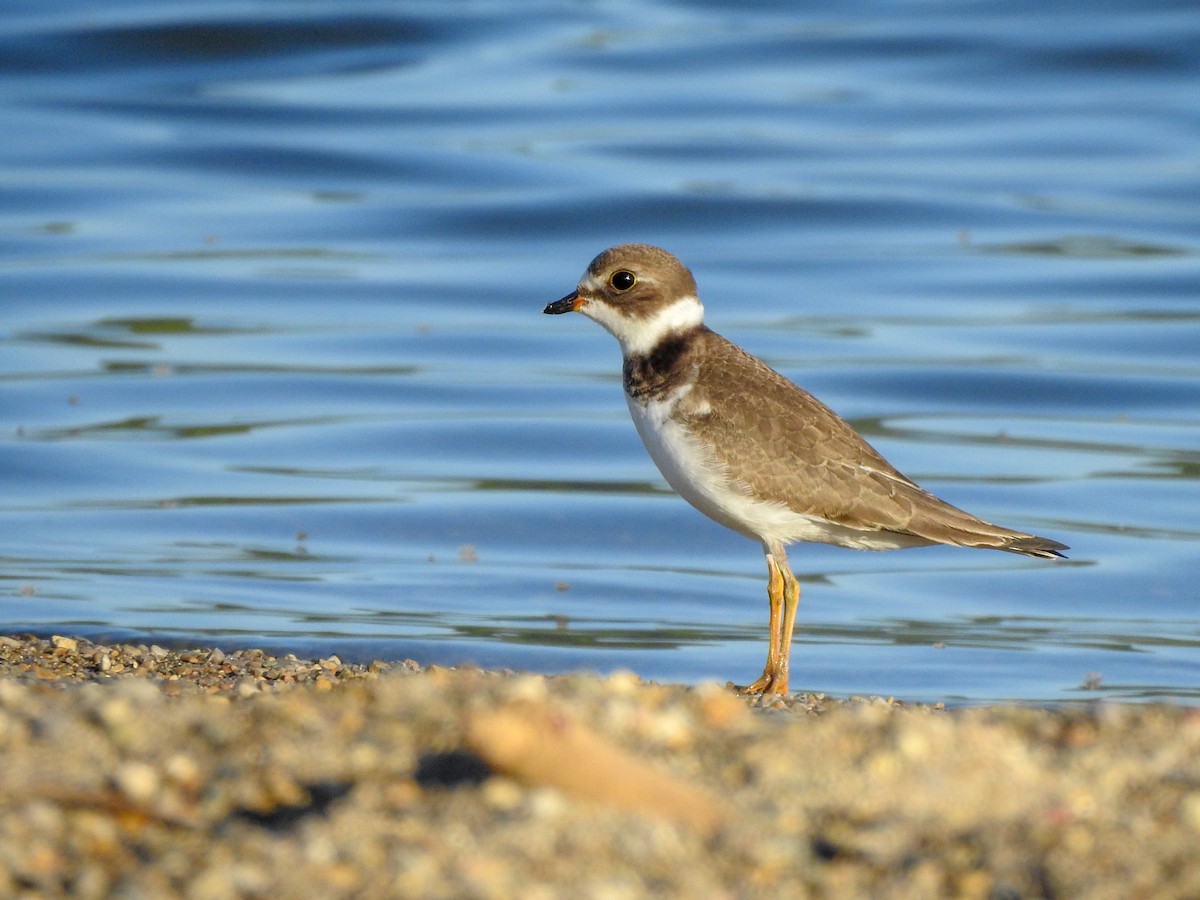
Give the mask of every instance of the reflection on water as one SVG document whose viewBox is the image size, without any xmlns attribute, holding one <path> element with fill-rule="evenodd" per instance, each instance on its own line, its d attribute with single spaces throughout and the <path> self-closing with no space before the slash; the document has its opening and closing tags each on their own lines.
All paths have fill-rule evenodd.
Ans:
<svg viewBox="0 0 1200 900">
<path fill-rule="evenodd" d="M 282 651 L 560 670 L 626 668 L 666 680 L 744 680 L 758 673 L 766 645 L 765 575 L 758 547 L 707 522 L 665 489 L 625 414 L 615 345 L 589 322 L 541 317 L 602 247 L 632 239 L 664 244 L 694 268 L 712 326 L 778 367 L 845 415 L 903 470 L 958 506 L 1071 544 L 1071 560 L 1060 565 L 946 548 L 877 555 L 804 545 L 791 554 L 804 588 L 792 680 L 808 689 L 938 700 L 1196 698 L 1200 688 L 1200 601 L 1194 567 L 1200 531 L 1200 311 L 1197 307 L 1197 17 L 1174 5 L 1039 7 L 853 4 L 838 11 L 619 3 L 597 8 L 532 1 L 491 9 L 447 4 L 231 7 L 200 0 L 168 5 L 67 0 L 0 12 L 0 125 L 20 139 L 0 143 L 0 267 L 5 315 L 0 340 L 0 585 L 2 628 L 181 643 L 263 644 Z"/>
</svg>

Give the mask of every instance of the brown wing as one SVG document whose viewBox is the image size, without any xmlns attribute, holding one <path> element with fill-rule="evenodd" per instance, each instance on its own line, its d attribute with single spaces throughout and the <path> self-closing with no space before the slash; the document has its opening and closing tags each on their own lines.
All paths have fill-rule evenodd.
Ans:
<svg viewBox="0 0 1200 900">
<path fill-rule="evenodd" d="M 688 424 L 704 434 L 719 459 L 736 470 L 755 495 L 780 502 L 798 512 L 818 516 L 848 528 L 869 532 L 885 531 L 914 536 L 937 543 L 993 548 L 1051 558 L 1066 546 L 1050 540 L 996 526 L 940 500 L 900 473 L 831 409 L 769 367 L 714 332 L 704 329 L 693 364 L 707 372 L 705 393 L 690 396 Z M 753 428 L 761 440 L 745 442 L 742 428 Z"/>
</svg>

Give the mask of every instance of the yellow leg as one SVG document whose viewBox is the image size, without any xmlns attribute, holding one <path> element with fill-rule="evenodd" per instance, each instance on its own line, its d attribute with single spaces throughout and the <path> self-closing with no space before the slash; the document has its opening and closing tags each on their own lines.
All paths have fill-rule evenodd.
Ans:
<svg viewBox="0 0 1200 900">
<path fill-rule="evenodd" d="M 769 633 L 769 644 L 766 664 L 762 676 L 743 689 L 744 693 L 753 694 L 771 694 L 780 693 L 773 688 L 782 658 L 786 667 L 786 649 L 781 646 L 781 620 L 785 618 L 784 612 L 786 588 L 786 583 L 779 566 L 769 552 L 766 557 L 768 567 Z"/>
<path fill-rule="evenodd" d="M 777 563 L 783 579 L 783 613 L 782 624 L 779 640 L 779 659 L 774 693 L 788 695 L 788 684 L 790 657 L 795 622 L 800 596 L 800 586 L 788 563 L 782 547 L 777 550 Z"/>
<path fill-rule="evenodd" d="M 766 547 L 766 559 L 768 567 L 768 597 L 770 606 L 769 625 L 769 643 L 767 659 L 763 674 L 744 689 L 744 693 L 768 696 L 786 696 L 789 692 L 788 684 L 791 647 L 800 594 L 799 583 L 789 566 L 783 546 L 776 543 Z"/>
</svg>

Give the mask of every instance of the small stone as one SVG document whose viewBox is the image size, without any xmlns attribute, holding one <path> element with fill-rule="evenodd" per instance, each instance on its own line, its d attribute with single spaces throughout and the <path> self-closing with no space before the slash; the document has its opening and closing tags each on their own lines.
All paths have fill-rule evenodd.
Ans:
<svg viewBox="0 0 1200 900">
<path fill-rule="evenodd" d="M 78 646 L 78 641 L 74 639 L 67 637 L 55 635 L 51 639 L 53 646 L 59 649 L 70 651 L 76 650 Z"/>
<path fill-rule="evenodd" d="M 539 788 L 532 792 L 530 800 L 531 811 L 537 818 L 546 819 L 554 819 L 563 816 L 570 806 L 564 796 L 560 791 L 550 788 Z"/>
<path fill-rule="evenodd" d="M 1200 791 L 1196 791 L 1187 795 L 1181 802 L 1181 810 L 1183 821 L 1195 832 L 1200 833 Z"/>
<path fill-rule="evenodd" d="M 649 716 L 642 716 L 642 733 L 649 739 L 660 745 L 676 750 L 681 750 L 694 742 L 696 736 L 692 716 L 681 707 L 671 707 Z"/>
<path fill-rule="evenodd" d="M 126 697 L 117 696 L 108 700 L 98 709 L 98 715 L 101 721 L 110 729 L 116 729 L 132 721 L 136 716 L 136 710 Z"/>
<path fill-rule="evenodd" d="M 504 777 L 491 777 L 484 782 L 481 789 L 484 802 L 495 810 L 507 811 L 515 809 L 520 805 L 525 795 L 524 790 L 512 779 Z"/>
<path fill-rule="evenodd" d="M 706 682 L 698 685 L 694 689 L 699 700 L 700 715 L 707 726 L 719 728 L 726 727 L 745 718 L 748 710 L 748 704 L 715 682 Z"/>
<path fill-rule="evenodd" d="M 128 797 L 136 802 L 143 803 L 148 802 L 157 794 L 160 784 L 160 779 L 156 770 L 146 763 L 134 761 L 122 764 L 117 770 L 114 779 L 119 790 Z"/>
<path fill-rule="evenodd" d="M 513 699 L 536 701 L 542 701 L 548 696 L 548 685 L 545 677 L 540 675 L 527 675 L 517 678 L 512 684 L 510 690 Z"/>
<path fill-rule="evenodd" d="M 175 753 L 167 760 L 164 769 L 165 774 L 172 782 L 189 789 L 198 788 L 201 783 L 200 768 L 195 759 L 183 753 Z"/>
<path fill-rule="evenodd" d="M 643 684 L 641 679 L 635 672 L 619 669 L 614 671 L 605 679 L 605 683 L 615 696 L 631 696 Z"/>
</svg>

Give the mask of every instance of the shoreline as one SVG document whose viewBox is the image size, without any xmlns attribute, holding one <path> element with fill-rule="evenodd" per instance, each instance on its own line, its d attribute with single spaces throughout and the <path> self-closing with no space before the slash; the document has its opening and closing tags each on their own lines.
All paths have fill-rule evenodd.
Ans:
<svg viewBox="0 0 1200 900">
<path fill-rule="evenodd" d="M 602 897 L 783 895 L 830 897 L 1200 896 L 1200 710 L 1191 707 L 1108 703 L 1062 708 L 999 706 L 949 709 L 872 698 L 841 700 L 808 693 L 766 709 L 715 684 L 685 686 L 648 683 L 631 674 L 550 676 L 430 667 L 407 661 L 358 665 L 241 650 L 181 649 L 9 636 L 0 644 L 0 895 L 100 897 L 121 893 L 194 898 L 252 896 Z"/>
</svg>

